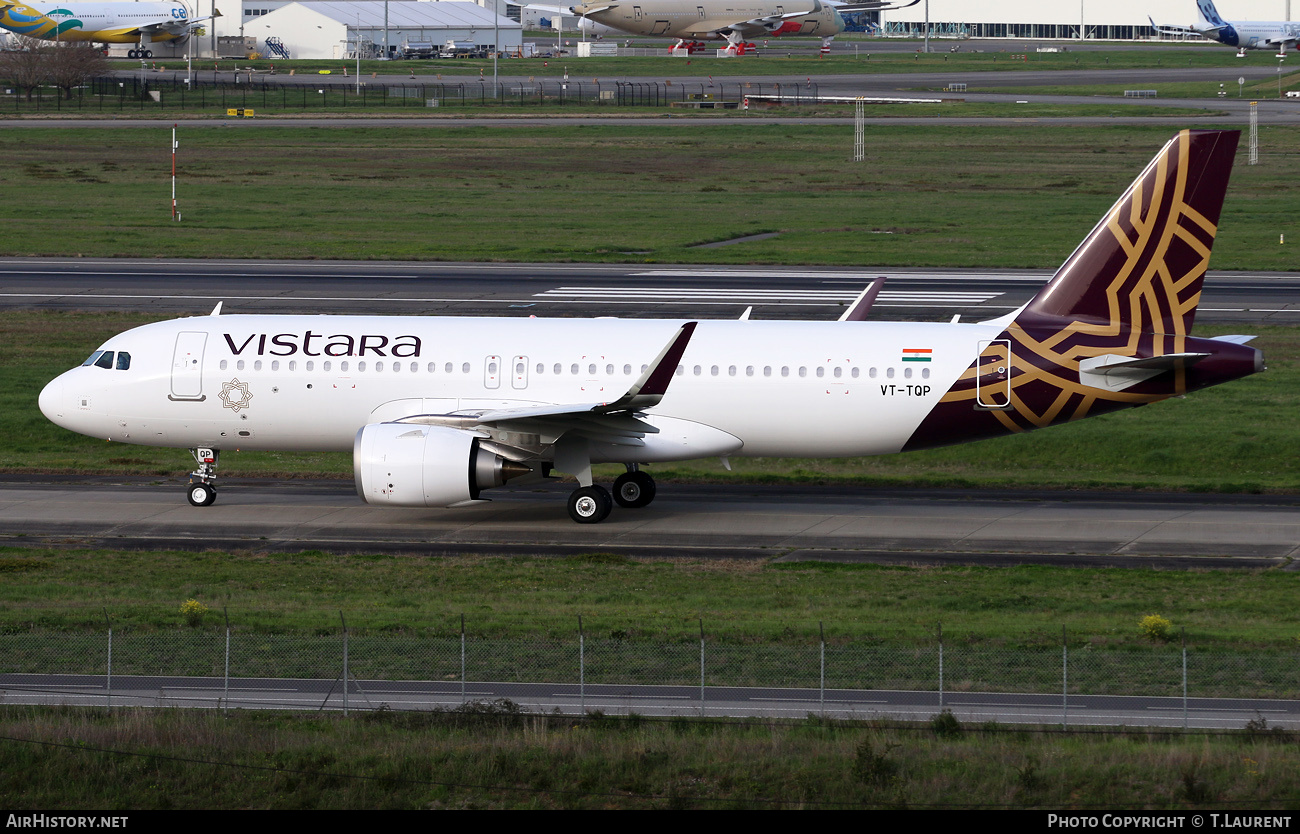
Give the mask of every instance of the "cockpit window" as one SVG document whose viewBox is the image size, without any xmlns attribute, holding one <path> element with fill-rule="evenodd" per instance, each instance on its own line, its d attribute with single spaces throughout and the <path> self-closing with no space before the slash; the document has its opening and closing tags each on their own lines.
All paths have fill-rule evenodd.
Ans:
<svg viewBox="0 0 1300 834">
<path fill-rule="evenodd" d="M 131 362 L 130 352 L 122 351 L 117 352 L 101 350 L 97 350 L 86 360 L 82 363 L 82 367 L 93 366 L 106 369 L 129 370 Z"/>
</svg>

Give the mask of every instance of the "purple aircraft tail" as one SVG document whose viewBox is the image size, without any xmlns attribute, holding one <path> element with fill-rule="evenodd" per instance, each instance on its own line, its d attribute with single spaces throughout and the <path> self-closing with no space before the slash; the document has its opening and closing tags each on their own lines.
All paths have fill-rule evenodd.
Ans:
<svg viewBox="0 0 1300 834">
<path fill-rule="evenodd" d="M 1171 139 L 1015 321 L 1024 327 L 1075 323 L 1088 329 L 1127 330 L 1185 336 L 1191 329 L 1239 138 L 1237 131 L 1186 130 Z"/>
<path fill-rule="evenodd" d="M 1164 147 L 1032 301 L 995 337 L 976 344 L 977 355 L 903 447 L 914 449 L 1028 430 L 1156 401 L 1245 376 L 1263 369 L 1263 354 L 1243 344 L 1241 338 L 1202 339 L 1190 335 L 1238 141 L 1236 131 L 1185 130 Z"/>
</svg>

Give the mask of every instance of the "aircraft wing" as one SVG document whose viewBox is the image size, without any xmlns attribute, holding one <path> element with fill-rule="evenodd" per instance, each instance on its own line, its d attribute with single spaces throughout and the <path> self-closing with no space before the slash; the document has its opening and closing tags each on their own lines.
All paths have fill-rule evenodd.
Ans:
<svg viewBox="0 0 1300 834">
<path fill-rule="evenodd" d="M 481 412 L 459 412 L 448 415 L 417 415 L 398 422 L 428 423 L 465 428 L 476 426 L 509 427 L 518 430 L 521 426 L 542 424 L 552 430 L 571 429 L 608 440 L 615 438 L 638 438 L 647 434 L 659 433 L 657 429 L 638 418 L 636 412 L 657 405 L 664 395 L 698 323 L 686 322 L 640 376 L 623 395 L 612 401 L 561 404 L 494 409 Z"/>
<path fill-rule="evenodd" d="M 1205 28 L 1197 28 L 1173 25 L 1165 25 L 1155 24 L 1153 19 L 1149 15 L 1148 19 L 1151 27 L 1161 34 L 1191 34 L 1211 37 L 1225 27 L 1220 26 L 1213 26 Z"/>
<path fill-rule="evenodd" d="M 162 33 L 177 35 L 186 34 L 196 26 L 214 18 L 219 15 L 209 17 L 183 20 L 170 20 L 141 25 L 129 33 L 133 35 L 151 35 Z"/>
<path fill-rule="evenodd" d="M 901 0 L 867 0 L 863 2 L 828 2 L 828 5 L 832 5 L 841 13 L 847 12 L 851 13 L 867 11 L 876 11 L 895 10 L 917 5 L 921 0 L 910 0 L 910 2 L 901 2 Z"/>
</svg>

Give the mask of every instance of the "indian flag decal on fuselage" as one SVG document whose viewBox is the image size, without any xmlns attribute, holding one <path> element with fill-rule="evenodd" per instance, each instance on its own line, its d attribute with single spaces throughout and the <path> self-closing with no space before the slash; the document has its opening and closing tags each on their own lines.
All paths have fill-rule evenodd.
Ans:
<svg viewBox="0 0 1300 834">
<path fill-rule="evenodd" d="M 932 357 L 932 349 L 928 348 L 904 348 L 902 351 L 902 362 L 930 362 Z"/>
</svg>

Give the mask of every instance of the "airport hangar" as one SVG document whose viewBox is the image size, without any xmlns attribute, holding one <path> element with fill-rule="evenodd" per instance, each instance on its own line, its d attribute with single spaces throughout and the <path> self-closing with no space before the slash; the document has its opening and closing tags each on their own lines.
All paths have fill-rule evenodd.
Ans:
<svg viewBox="0 0 1300 834">
<path fill-rule="evenodd" d="M 374 58 L 399 55 L 404 43 L 432 43 L 441 45 L 449 41 L 464 42 L 487 46 L 493 44 L 503 53 L 515 52 L 522 45 L 522 28 L 520 24 L 473 2 L 416 2 L 412 0 L 364 0 L 360 2 L 309 2 L 261 3 L 253 10 L 261 13 L 243 18 L 239 30 L 227 36 L 218 25 L 217 37 L 241 36 L 254 41 L 251 50 L 273 58 L 277 52 L 267 45 L 268 38 L 285 49 L 292 59 L 349 59 L 357 57 Z"/>
<path fill-rule="evenodd" d="M 1151 41 L 1157 37 L 1148 18 L 1161 25 L 1189 26 L 1198 21 L 1196 0 L 1082 0 L 1078 3 L 1043 3 L 1038 0 L 989 0 L 973 3 L 968 0 L 923 0 L 915 6 L 883 13 L 882 28 L 887 36 L 921 36 L 928 16 L 932 37 L 1061 39 L 1079 40 L 1081 28 L 1087 40 Z M 1260 21 L 1291 20 L 1291 0 L 1215 0 L 1215 6 L 1224 19 Z"/>
<path fill-rule="evenodd" d="M 277 0 L 191 0 L 199 16 L 210 16 L 214 7 L 222 12 L 206 35 L 195 38 L 195 55 L 214 56 L 218 37 L 256 37 L 256 51 L 268 55 L 264 40 L 269 35 L 289 44 L 303 42 L 303 51 L 289 49 L 292 58 L 341 58 L 355 54 L 348 47 L 355 44 L 359 17 L 362 44 L 385 44 L 383 5 L 388 9 L 387 45 L 394 53 L 404 40 L 443 42 L 452 39 L 488 43 L 479 37 L 484 28 L 491 30 L 491 9 L 500 7 L 503 50 L 522 42 L 519 6 L 504 0 L 476 0 L 487 22 L 466 19 L 471 12 L 453 14 L 447 9 L 441 21 L 416 24 L 416 8 L 463 6 L 467 3 L 448 0 L 366 0 L 362 2 L 325 2 Z M 1156 39 L 1147 16 L 1160 24 L 1187 26 L 1197 21 L 1196 0 L 1082 0 L 1078 3 L 1051 4 L 1033 0 L 985 0 L 976 4 L 965 0 L 923 0 L 915 6 L 879 14 L 883 35 L 921 37 L 928 9 L 931 33 L 934 37 L 1015 38 L 1078 40 L 1081 28 L 1087 40 L 1142 41 Z M 1228 20 L 1292 20 L 1292 0 L 1215 0 L 1220 14 Z M 314 7 L 329 7 L 326 22 L 307 14 Z M 288 15 L 275 15 L 280 9 L 293 5 L 300 9 Z M 368 10 L 380 6 L 378 16 Z"/>
</svg>

